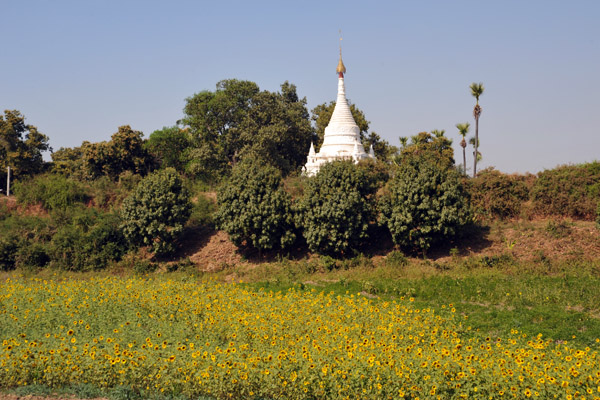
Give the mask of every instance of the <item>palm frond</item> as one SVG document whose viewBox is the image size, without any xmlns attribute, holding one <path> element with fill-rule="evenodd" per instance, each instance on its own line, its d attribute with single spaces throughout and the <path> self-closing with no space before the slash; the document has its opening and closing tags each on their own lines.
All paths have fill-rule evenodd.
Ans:
<svg viewBox="0 0 600 400">
<path fill-rule="evenodd" d="M 485 88 L 484 87 L 483 83 L 475 83 L 475 82 L 470 85 L 471 94 L 477 99 L 478 102 L 480 96 L 483 94 Z"/>
<path fill-rule="evenodd" d="M 459 131 L 459 134 L 464 138 L 468 132 L 470 127 L 470 123 L 466 122 L 464 123 L 458 123 L 457 122 L 456 127 Z"/>
</svg>

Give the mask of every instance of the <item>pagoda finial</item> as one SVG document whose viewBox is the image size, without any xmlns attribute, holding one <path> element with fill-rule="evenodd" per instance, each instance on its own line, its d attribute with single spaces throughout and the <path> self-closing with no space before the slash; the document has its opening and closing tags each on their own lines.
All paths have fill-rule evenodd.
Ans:
<svg viewBox="0 0 600 400">
<path fill-rule="evenodd" d="M 340 56 L 337 68 L 336 67 L 336 71 L 341 79 L 342 77 L 343 79 L 344 73 L 346 73 L 346 69 L 343 63 L 342 58 L 342 45 L 341 47 L 342 40 L 341 29 L 339 30 L 340 36 L 340 43 L 339 48 L 340 52 Z"/>
</svg>

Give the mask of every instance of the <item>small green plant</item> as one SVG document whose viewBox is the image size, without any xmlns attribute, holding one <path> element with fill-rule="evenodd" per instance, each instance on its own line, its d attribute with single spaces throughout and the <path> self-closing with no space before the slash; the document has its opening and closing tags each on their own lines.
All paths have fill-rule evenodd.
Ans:
<svg viewBox="0 0 600 400">
<path fill-rule="evenodd" d="M 402 267 L 407 266 L 409 262 L 407 258 L 402 251 L 398 250 L 394 250 L 388 254 L 385 261 L 387 266 L 388 265 L 394 267 Z"/>
<path fill-rule="evenodd" d="M 158 266 L 158 264 L 150 261 L 146 259 L 138 259 L 134 261 L 133 268 L 134 271 L 139 274 L 144 274 L 151 273 L 157 270 Z"/>
<path fill-rule="evenodd" d="M 450 249 L 449 254 L 451 257 L 456 258 L 460 255 L 460 252 L 458 248 L 456 247 L 454 247 Z"/>
<path fill-rule="evenodd" d="M 512 250 L 515 246 L 517 242 L 518 241 L 514 240 L 505 239 L 505 243 L 508 250 Z"/>
<path fill-rule="evenodd" d="M 550 220 L 546 223 L 545 229 L 546 233 L 555 238 L 563 238 L 569 236 L 572 232 L 571 224 L 563 220 L 560 221 Z"/>
</svg>

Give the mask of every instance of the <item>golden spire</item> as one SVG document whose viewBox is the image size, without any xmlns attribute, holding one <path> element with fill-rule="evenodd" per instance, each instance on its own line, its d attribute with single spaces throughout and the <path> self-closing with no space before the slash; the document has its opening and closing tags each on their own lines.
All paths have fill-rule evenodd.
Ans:
<svg viewBox="0 0 600 400">
<path fill-rule="evenodd" d="M 341 43 L 342 41 L 341 30 L 339 31 L 340 35 L 340 56 L 338 64 L 336 70 L 340 77 L 343 77 L 343 74 L 346 73 L 346 68 L 342 60 L 342 50 Z"/>
</svg>

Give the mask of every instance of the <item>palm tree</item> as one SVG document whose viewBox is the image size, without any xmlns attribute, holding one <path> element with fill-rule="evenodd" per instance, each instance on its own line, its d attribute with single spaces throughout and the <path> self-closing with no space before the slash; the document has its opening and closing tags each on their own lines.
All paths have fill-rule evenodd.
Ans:
<svg viewBox="0 0 600 400">
<path fill-rule="evenodd" d="M 456 127 L 459 131 L 459 133 L 462 137 L 460 144 L 463 150 L 463 171 L 466 176 L 466 153 L 465 151 L 467 144 L 465 139 L 470 127 L 470 125 L 467 121 L 466 123 L 460 123 L 456 124 Z"/>
<path fill-rule="evenodd" d="M 476 125 L 475 126 L 475 154 L 478 155 L 478 145 L 479 141 L 478 134 L 478 125 L 480 114 L 481 116 L 482 109 L 479 104 L 479 97 L 483 94 L 484 90 L 483 83 L 473 83 L 470 85 L 471 93 L 476 99 L 476 104 L 474 108 L 473 113 L 475 120 Z M 474 165 L 473 176 L 476 177 L 477 159 L 477 155 L 474 159 Z"/>
<path fill-rule="evenodd" d="M 445 130 L 441 130 L 435 129 L 436 130 L 432 130 L 431 133 L 432 134 L 437 138 L 440 138 L 444 136 L 445 132 Z"/>
<path fill-rule="evenodd" d="M 478 146 L 478 142 L 474 136 L 469 139 L 468 143 L 474 147 L 475 148 L 479 147 Z M 482 157 L 482 153 L 476 150 L 475 150 L 473 154 L 478 163 L 480 160 L 481 162 Z"/>
<path fill-rule="evenodd" d="M 401 148 L 405 148 L 406 147 L 408 142 L 408 138 L 406 137 L 400 137 L 399 139 L 401 144 Z"/>
</svg>

